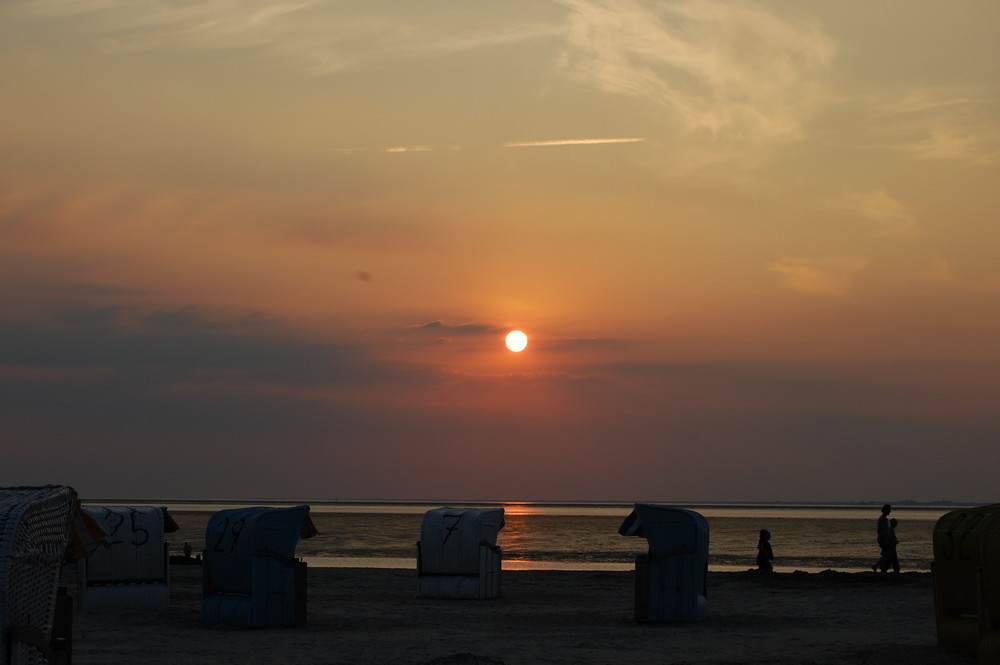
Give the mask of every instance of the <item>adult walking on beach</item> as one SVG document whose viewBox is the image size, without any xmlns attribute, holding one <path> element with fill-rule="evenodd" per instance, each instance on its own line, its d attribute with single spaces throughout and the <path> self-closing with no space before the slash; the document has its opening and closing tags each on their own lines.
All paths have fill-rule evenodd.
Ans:
<svg viewBox="0 0 1000 665">
<path fill-rule="evenodd" d="M 880 550 L 880 557 L 872 567 L 873 572 L 879 572 L 886 573 L 888 566 L 888 547 L 890 539 L 890 532 L 891 528 L 888 516 L 891 512 L 891 504 L 884 504 L 881 510 L 881 514 L 877 522 L 877 540 Z"/>
</svg>

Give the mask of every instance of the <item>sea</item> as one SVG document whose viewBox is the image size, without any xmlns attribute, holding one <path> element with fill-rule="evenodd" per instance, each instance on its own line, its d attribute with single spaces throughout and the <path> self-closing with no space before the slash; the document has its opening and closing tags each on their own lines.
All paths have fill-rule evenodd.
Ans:
<svg viewBox="0 0 1000 665">
<path fill-rule="evenodd" d="M 196 554 L 205 548 L 205 529 L 210 516 L 218 510 L 251 506 L 281 506 L 307 504 L 319 535 L 300 541 L 296 553 L 311 566 L 330 567 L 414 569 L 423 514 L 437 507 L 504 508 L 506 521 L 496 543 L 502 548 L 504 570 L 574 570 L 613 571 L 633 569 L 635 557 L 646 551 L 646 539 L 619 535 L 618 528 L 634 507 L 629 503 L 314 501 L 252 501 L 240 502 L 117 500 L 85 501 L 89 505 L 154 505 L 166 507 L 180 529 L 167 536 L 172 554 L 180 554 L 187 542 Z M 709 523 L 709 571 L 740 571 L 754 568 L 759 530 L 766 529 L 770 532 L 776 572 L 869 571 L 879 555 L 875 528 L 882 504 L 818 504 L 660 503 L 702 513 Z M 897 519 L 898 554 L 903 571 L 928 572 L 933 558 L 932 535 L 937 518 L 964 505 L 894 505 L 891 516 Z"/>
</svg>

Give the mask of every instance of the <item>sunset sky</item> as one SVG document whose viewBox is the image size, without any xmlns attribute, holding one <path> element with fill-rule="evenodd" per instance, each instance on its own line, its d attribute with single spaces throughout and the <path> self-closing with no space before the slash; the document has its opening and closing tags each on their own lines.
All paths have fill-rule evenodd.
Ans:
<svg viewBox="0 0 1000 665">
<path fill-rule="evenodd" d="M 995 501 L 1000 435 L 1000 4 L 991 0 L 941 2 L 480 0 L 6 0 L 0 11 L 0 485 L 70 483 L 85 497 L 729 501 Z M 504 334 L 515 328 L 528 333 L 528 348 L 517 355 L 504 348 Z"/>
</svg>

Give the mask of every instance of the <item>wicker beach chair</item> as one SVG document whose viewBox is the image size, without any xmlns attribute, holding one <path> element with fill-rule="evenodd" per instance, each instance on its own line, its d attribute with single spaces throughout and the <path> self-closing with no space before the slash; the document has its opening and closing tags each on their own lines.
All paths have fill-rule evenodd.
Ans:
<svg viewBox="0 0 1000 665">
<path fill-rule="evenodd" d="M 981 563 L 979 571 L 979 630 L 978 657 L 980 665 L 1000 665 L 1000 511 L 990 513 L 983 521 L 981 528 Z"/>
<path fill-rule="evenodd" d="M 77 594 L 80 610 L 87 611 L 109 609 L 121 610 L 143 607 L 162 607 L 169 604 L 169 554 L 165 534 L 177 530 L 177 525 L 163 507 L 133 506 L 83 506 L 83 510 L 101 526 L 107 534 L 105 543 L 77 562 Z"/>
<path fill-rule="evenodd" d="M 980 649 L 980 640 L 984 633 L 984 624 L 988 619 L 981 611 L 981 600 L 983 584 L 984 548 L 987 528 L 992 524 L 994 516 L 1000 516 L 1000 503 L 975 508 L 952 511 L 939 518 L 935 525 L 932 542 L 934 557 L 932 568 L 934 589 L 937 644 L 947 649 L 971 656 L 978 656 Z M 992 556 L 991 570 L 986 573 L 985 578 L 992 580 L 996 574 L 996 557 Z M 992 547 L 999 547 L 1000 543 L 993 541 Z"/>
<path fill-rule="evenodd" d="M 294 557 L 300 535 L 308 536 L 315 532 L 309 517 L 309 505 L 286 508 L 269 508 L 259 507 L 221 510 L 211 517 L 206 529 L 206 548 L 202 563 L 203 581 L 202 620 L 209 623 L 224 623 L 252 627 L 269 627 L 303 625 L 306 620 L 306 563 Z"/>
<path fill-rule="evenodd" d="M 460 509 L 443 507 L 426 512 L 422 521 L 421 540 L 417 542 L 418 598 L 488 599 L 500 596 L 502 551 L 496 544 L 498 534 L 504 525 L 504 509 Z"/>
<path fill-rule="evenodd" d="M 698 622 L 707 617 L 707 571 L 709 530 L 707 520 L 697 512 L 684 509 L 641 503 L 637 503 L 633 512 L 628 516 L 619 529 L 620 535 L 645 537 L 648 542 L 648 553 L 636 557 L 635 596 L 635 619 L 639 622 Z"/>
<path fill-rule="evenodd" d="M 56 662 L 53 644 L 53 627 L 55 620 L 60 569 L 67 550 L 69 531 L 77 501 L 75 489 L 64 486 L 0 488 L 0 658 L 7 665 L 31 665 Z"/>
</svg>

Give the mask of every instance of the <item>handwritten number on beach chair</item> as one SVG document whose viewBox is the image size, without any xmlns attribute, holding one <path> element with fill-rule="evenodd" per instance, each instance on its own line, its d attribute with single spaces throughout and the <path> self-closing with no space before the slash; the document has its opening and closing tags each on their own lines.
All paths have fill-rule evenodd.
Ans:
<svg viewBox="0 0 1000 665">
<path fill-rule="evenodd" d="M 139 524 L 138 517 L 138 512 L 135 508 L 130 509 L 131 515 L 131 525 L 133 533 L 132 544 L 137 547 L 140 547 L 148 542 L 149 538 L 149 532 Z"/>
<path fill-rule="evenodd" d="M 447 533 L 443 541 L 443 544 L 448 542 L 448 540 L 454 531 L 456 531 L 459 529 L 458 525 L 461 521 L 465 513 L 460 513 L 456 515 L 448 515 L 445 517 L 452 517 L 456 520 L 450 525 L 446 527 Z"/>
<path fill-rule="evenodd" d="M 229 547 L 228 552 L 232 553 L 235 549 L 236 544 L 245 523 L 244 519 L 240 518 L 232 522 L 230 529 L 231 518 L 227 516 L 223 519 L 222 526 L 219 537 L 212 549 L 216 552 L 225 552 L 226 550 L 222 545 L 227 535 L 232 534 L 232 540 Z"/>
<path fill-rule="evenodd" d="M 238 518 L 233 524 L 232 529 L 233 538 L 232 542 L 230 546 L 230 552 L 234 551 L 236 543 L 242 531 L 246 521 L 242 518 Z"/>
<path fill-rule="evenodd" d="M 223 540 L 225 539 L 230 521 L 230 517 L 226 516 L 223 521 L 222 527 L 219 531 L 219 537 L 214 546 L 213 547 L 214 552 L 223 552 L 225 551 L 223 547 L 221 547 Z"/>
<path fill-rule="evenodd" d="M 109 525 L 108 540 L 108 544 L 116 544 L 123 543 L 123 540 L 114 540 L 114 539 L 125 519 L 124 515 L 105 507 L 105 512 L 104 519 L 105 523 Z"/>
<path fill-rule="evenodd" d="M 105 507 L 103 519 L 107 527 L 109 545 L 123 544 L 126 541 L 122 538 L 114 539 L 125 522 L 125 515 L 121 512 Z M 129 508 L 130 516 L 130 525 L 132 533 L 131 544 L 136 547 L 140 547 L 148 542 L 150 536 L 148 530 L 142 527 L 139 522 L 138 511 L 134 508 Z"/>
</svg>

